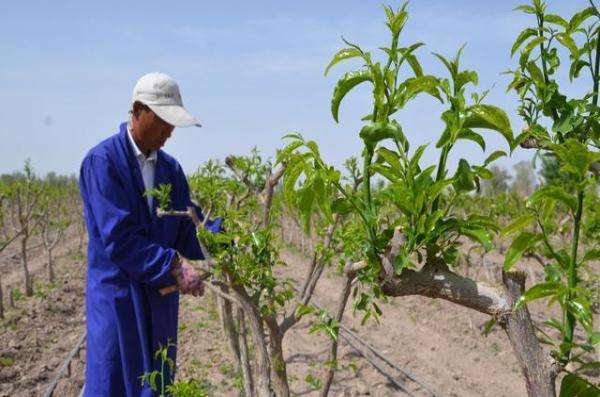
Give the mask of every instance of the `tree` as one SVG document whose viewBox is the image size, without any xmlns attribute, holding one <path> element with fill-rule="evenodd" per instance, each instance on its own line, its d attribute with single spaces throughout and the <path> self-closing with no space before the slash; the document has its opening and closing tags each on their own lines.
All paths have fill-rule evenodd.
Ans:
<svg viewBox="0 0 600 397">
<path fill-rule="evenodd" d="M 23 175 L 18 175 L 8 181 L 8 216 L 11 222 L 11 228 L 13 235 L 19 235 L 21 256 L 21 262 L 24 276 L 25 292 L 28 297 L 33 295 L 33 281 L 29 270 L 28 255 L 28 246 L 30 239 L 38 229 L 39 221 L 37 210 L 44 192 L 44 187 L 42 183 L 35 175 L 30 162 L 26 161 Z"/>
<path fill-rule="evenodd" d="M 597 105 L 600 62 L 600 44 L 597 20 L 600 14 L 593 6 L 577 14 L 567 23 L 562 17 L 545 13 L 546 7 L 540 0 L 534 0 L 532 5 L 519 6 L 520 10 L 536 16 L 538 26 L 526 30 L 517 38 L 513 52 L 528 41 L 521 54 L 520 62 L 510 89 L 516 89 L 522 101 L 520 113 L 530 126 L 514 140 L 505 111 L 484 102 L 485 94 L 472 93 L 470 102 L 465 92 L 468 86 L 477 83 L 477 73 L 459 68 L 462 49 L 451 60 L 434 53 L 449 72 L 448 79 L 425 75 L 413 52 L 421 43 L 399 48 L 399 36 L 408 17 L 404 6 L 396 11 L 386 6 L 387 24 L 392 36 L 391 45 L 381 48 L 385 53 L 384 61 L 377 61 L 373 54 L 350 42 L 336 54 L 326 70 L 345 59 L 358 58 L 363 61 L 361 69 L 346 73 L 335 86 L 331 108 L 333 117 L 337 122 L 341 100 L 356 86 L 363 83 L 372 86 L 373 112 L 361 118 L 365 123 L 359 134 L 363 141 L 363 181 L 360 191 L 354 196 L 332 184 L 344 197 L 344 202 L 336 205 L 337 210 L 350 213 L 362 228 L 357 250 L 349 256 L 349 272 L 357 281 L 354 288 L 355 307 L 365 312 L 365 317 L 382 314 L 375 302 L 381 296 L 397 297 L 415 294 L 447 300 L 490 315 L 505 330 L 519 363 L 530 396 L 555 396 L 555 378 L 569 362 L 584 363 L 580 358 L 600 343 L 600 334 L 592 330 L 588 290 L 583 283 L 579 241 L 584 196 L 590 179 L 589 170 L 600 158 L 594 148 L 600 147 L 596 133 L 600 128 Z M 502 286 L 488 285 L 460 275 L 452 270 L 466 238 L 488 249 L 492 248 L 491 237 L 499 229 L 495 220 L 469 209 L 465 212 L 456 210 L 454 203 L 477 188 L 481 179 L 491 179 L 489 164 L 505 152 L 493 152 L 482 165 L 473 165 L 466 159 L 460 159 L 454 175 L 448 174 L 447 159 L 458 139 L 470 139 L 485 148 L 485 136 L 478 133 L 480 129 L 496 131 L 504 135 L 512 150 L 518 145 L 541 148 L 552 153 L 578 185 L 576 197 L 562 190 L 543 189 L 530 196 L 527 214 L 505 228 L 503 236 L 516 235 L 505 256 Z M 438 164 L 421 167 L 424 145 L 412 150 L 399 122 L 390 118 L 416 95 L 424 91 L 447 105 L 442 117 L 445 127 L 436 145 L 440 152 Z M 557 51 L 546 47 L 545 42 L 563 44 L 572 54 L 571 78 L 588 65 L 594 82 L 592 93 L 570 103 L 558 91 L 556 82 L 548 79 L 560 64 Z M 551 357 L 545 356 L 526 305 L 528 301 L 550 296 L 561 305 L 565 320 L 550 319 L 548 324 L 561 332 L 560 341 L 542 338 L 556 347 Z M 549 282 L 537 284 L 525 293 L 525 274 L 512 268 L 529 251 L 540 253 Z M 573 222 L 573 238 L 568 249 L 557 249 L 551 243 L 552 224 L 557 211 L 569 211 Z M 316 169 L 331 169 L 322 161 L 315 142 L 306 142 L 299 136 L 294 136 L 287 149 L 312 162 Z M 531 167 L 517 166 L 517 188 L 524 194 L 532 194 L 534 186 Z M 573 387 L 589 390 L 590 396 L 598 392 L 596 387 L 571 372 L 563 380 L 560 391 Z M 372 192 L 370 180 L 377 173 L 390 182 L 382 192 Z M 573 332 L 579 323 L 589 335 L 584 345 L 575 341 Z M 536 121 L 542 114 L 552 118 L 554 137 Z M 586 45 L 579 50 L 570 35 L 585 33 Z M 381 219 L 387 205 L 397 208 L 397 218 Z M 416 76 L 403 79 L 398 76 L 403 64 L 409 66 Z M 593 17 L 595 22 L 587 29 L 578 29 L 582 22 Z M 538 228 L 532 232 L 527 228 L 536 220 Z M 531 52 L 538 49 L 541 55 L 530 58 Z M 302 175 L 308 179 L 313 171 L 305 170 Z M 589 251 L 583 260 L 597 257 Z M 554 24 L 564 28 L 566 32 L 556 31 Z M 380 145 L 382 141 L 391 142 L 391 147 Z M 593 66 L 587 60 L 596 60 Z"/>
<path fill-rule="evenodd" d="M 501 167 L 496 165 L 492 165 L 489 170 L 492 174 L 491 178 L 486 180 L 482 180 L 481 185 L 481 189 L 483 194 L 491 197 L 499 195 L 508 192 L 509 182 L 511 177 L 505 169 Z"/>
<path fill-rule="evenodd" d="M 532 194 L 535 188 L 535 178 L 532 165 L 527 161 L 521 161 L 514 165 L 515 176 L 512 185 L 512 191 L 522 196 L 526 197 Z"/>
</svg>

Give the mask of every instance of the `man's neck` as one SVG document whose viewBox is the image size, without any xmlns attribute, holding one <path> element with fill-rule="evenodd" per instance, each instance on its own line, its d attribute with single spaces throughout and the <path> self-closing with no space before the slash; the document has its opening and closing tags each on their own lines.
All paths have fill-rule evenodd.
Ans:
<svg viewBox="0 0 600 397">
<path fill-rule="evenodd" d="M 134 143 L 140 151 L 144 156 L 146 158 L 150 157 L 151 151 L 152 150 L 144 150 L 140 144 L 135 131 L 131 122 L 129 125 L 129 130 Z"/>
</svg>

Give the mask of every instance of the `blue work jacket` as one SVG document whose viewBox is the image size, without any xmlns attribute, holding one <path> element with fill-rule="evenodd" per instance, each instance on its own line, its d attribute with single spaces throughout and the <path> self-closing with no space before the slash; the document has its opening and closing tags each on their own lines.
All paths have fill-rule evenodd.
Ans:
<svg viewBox="0 0 600 397">
<path fill-rule="evenodd" d="M 190 219 L 181 217 L 156 217 L 156 198 L 151 210 L 144 195 L 144 187 L 140 169 L 127 135 L 127 124 L 122 123 L 119 131 L 90 150 L 83 160 L 80 172 L 80 187 L 89 237 L 86 297 L 87 331 L 87 356 L 85 396 L 102 397 L 128 396 L 126 397 L 153 396 L 148 385 L 142 386 L 140 379 L 143 374 L 160 369 L 160 362 L 154 356 L 155 351 L 168 343 L 177 343 L 179 296 L 177 292 L 162 297 L 158 290 L 176 283 L 170 272 L 170 266 L 176 251 L 191 259 L 202 259 L 202 253 L 196 238 L 195 227 Z M 171 208 L 184 210 L 191 204 L 188 184 L 182 168 L 174 158 L 159 149 L 155 169 L 155 185 L 171 184 Z M 171 348 L 168 355 L 175 362 L 177 348 Z M 214 232 L 219 229 L 220 221 L 210 225 Z"/>
</svg>

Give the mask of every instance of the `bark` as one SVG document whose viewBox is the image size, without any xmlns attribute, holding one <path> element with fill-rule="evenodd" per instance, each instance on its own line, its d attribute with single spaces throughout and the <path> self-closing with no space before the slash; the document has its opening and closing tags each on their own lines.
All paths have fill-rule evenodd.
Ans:
<svg viewBox="0 0 600 397">
<path fill-rule="evenodd" d="M 0 279 L 0 319 L 4 319 L 4 307 L 3 294 L 2 283 Z"/>
<path fill-rule="evenodd" d="M 53 262 L 52 249 L 49 249 L 47 252 L 48 266 L 48 278 L 50 283 L 53 283 L 55 279 L 55 275 L 53 266 Z"/>
<path fill-rule="evenodd" d="M 31 276 L 28 267 L 27 246 L 28 236 L 26 232 L 21 239 L 21 261 L 24 273 L 25 291 L 26 296 L 29 297 L 33 296 L 33 288 Z"/>
<path fill-rule="evenodd" d="M 556 396 L 555 384 L 557 369 L 547 360 L 539 342 L 528 310 L 526 306 L 505 316 L 499 322 L 507 334 L 525 380 L 528 397 L 552 397 Z M 513 305 L 525 291 L 525 274 L 521 272 L 503 272 L 503 278 L 509 305 Z"/>
<path fill-rule="evenodd" d="M 12 287 L 8 289 L 9 293 L 9 303 L 10 307 L 14 309 L 15 308 L 14 297 L 14 287 L 13 289 Z"/>
<path fill-rule="evenodd" d="M 267 227 L 269 223 L 270 218 L 270 214 L 273 198 L 275 188 L 279 182 L 283 175 L 287 166 L 286 164 L 282 164 L 279 170 L 273 174 L 271 169 L 269 170 L 267 178 L 266 186 L 265 199 L 262 219 L 262 223 L 263 227 Z"/>
<path fill-rule="evenodd" d="M 296 313 L 298 308 L 302 305 L 308 305 L 311 299 L 315 289 L 324 269 L 325 263 L 318 260 L 320 259 L 316 251 L 313 255 L 300 295 L 298 303 L 294 305 L 291 311 L 282 321 L 280 328 L 280 333 L 285 334 L 298 320 Z M 330 249 L 333 243 L 333 236 L 340 220 L 339 215 L 334 216 L 334 221 L 328 228 L 323 245 L 328 249 Z"/>
<path fill-rule="evenodd" d="M 222 329 L 228 341 L 231 353 L 233 354 L 235 362 L 238 364 L 238 369 L 242 370 L 241 369 L 240 360 L 240 351 L 238 341 L 238 337 L 233 318 L 231 302 L 223 298 L 217 296 L 216 298 L 219 306 L 221 317 L 221 323 Z"/>
<path fill-rule="evenodd" d="M 269 329 L 270 355 L 272 381 L 274 390 L 277 397 L 289 397 L 290 393 L 287 378 L 287 370 L 285 360 L 283 356 L 282 343 L 284 334 L 281 333 L 275 319 L 271 318 L 267 322 Z"/>
<path fill-rule="evenodd" d="M 427 264 L 419 271 L 405 268 L 401 274 L 385 281 L 381 288 L 386 295 L 395 296 L 419 295 L 434 298 L 444 299 L 455 303 L 490 315 L 501 320 L 500 323 L 506 332 L 523 373 L 529 397 L 555 397 L 555 379 L 559 369 L 546 358 L 535 333 L 535 330 L 527 307 L 513 312 L 513 305 L 523 293 L 525 286 L 525 273 L 519 272 L 503 273 L 504 288 L 472 280 L 449 271 L 445 266 Z"/>
<path fill-rule="evenodd" d="M 236 311 L 239 326 L 238 339 L 239 337 L 240 357 L 241 371 L 243 379 L 245 393 L 247 397 L 251 397 L 255 395 L 253 378 L 250 363 L 250 359 L 247 341 L 247 329 L 244 312 L 239 307 Z"/>
<path fill-rule="evenodd" d="M 329 355 L 327 363 L 328 367 L 325 377 L 324 384 L 320 394 L 323 397 L 327 396 L 333 380 L 334 374 L 337 369 L 337 357 L 339 337 L 339 326 L 337 329 L 337 338 L 331 341 Z M 345 273 L 346 273 L 346 280 L 343 288 L 340 293 L 337 310 L 335 315 L 335 319 L 338 324 L 341 323 L 347 302 L 349 298 L 352 284 L 355 274 L 350 272 L 348 267 Z"/>
<path fill-rule="evenodd" d="M 501 287 L 482 282 L 477 282 L 469 278 L 454 273 L 446 268 L 438 268 L 426 265 L 420 270 L 404 269 L 401 274 L 388 279 L 381 286 L 385 295 L 397 297 L 401 296 L 418 295 L 447 300 L 492 316 L 496 316 L 508 313 L 511 309 L 504 291 Z"/>
<path fill-rule="evenodd" d="M 234 294 L 238 300 L 249 320 L 249 325 L 251 330 L 256 353 L 256 359 L 257 363 L 256 370 L 256 392 L 258 397 L 271 397 L 270 384 L 269 355 L 265 339 L 265 335 L 262 318 L 258 309 L 253 303 L 243 287 L 234 285 L 232 287 Z"/>
</svg>

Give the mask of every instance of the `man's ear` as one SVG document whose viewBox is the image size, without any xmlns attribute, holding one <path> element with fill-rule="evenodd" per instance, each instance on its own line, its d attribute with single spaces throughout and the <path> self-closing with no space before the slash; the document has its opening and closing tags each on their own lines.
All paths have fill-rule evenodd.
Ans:
<svg viewBox="0 0 600 397">
<path fill-rule="evenodd" d="M 132 113 L 133 117 L 137 118 L 139 116 L 140 112 L 144 110 L 146 107 L 145 105 L 138 101 L 135 101 L 133 104 L 132 109 Z"/>
</svg>

